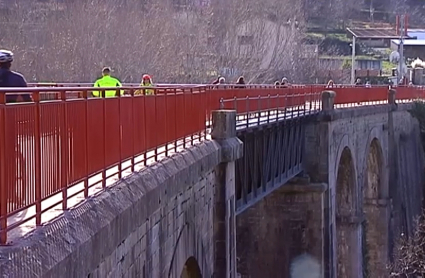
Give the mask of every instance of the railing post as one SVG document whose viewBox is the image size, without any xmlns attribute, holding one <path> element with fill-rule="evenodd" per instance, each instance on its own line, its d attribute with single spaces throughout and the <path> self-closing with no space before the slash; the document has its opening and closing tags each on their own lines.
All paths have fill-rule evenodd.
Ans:
<svg viewBox="0 0 425 278">
<path fill-rule="evenodd" d="M 103 189 L 106 188 L 107 175 L 106 174 L 107 167 L 106 162 L 106 155 L 107 151 L 106 140 L 106 123 L 108 116 L 107 118 L 106 100 L 107 102 L 106 96 L 106 92 L 103 88 L 101 97 L 102 105 L 102 115 L 103 119 L 102 124 L 103 124 L 102 129 L 103 150 L 102 157 L 103 161 L 102 178 L 101 184 Z"/>
<path fill-rule="evenodd" d="M 67 197 L 68 181 L 68 164 L 67 166 L 68 158 L 68 136 L 69 134 L 67 117 L 66 98 L 66 91 L 60 91 L 61 108 L 62 116 L 62 120 L 59 137 L 60 143 L 60 160 L 58 161 L 60 164 L 60 168 L 59 166 L 60 171 L 62 194 L 62 209 L 65 210 L 67 209 L 67 203 L 68 195 Z"/>
<path fill-rule="evenodd" d="M 89 158 L 90 160 L 89 153 L 89 148 L 88 143 L 90 139 L 89 136 L 89 129 L 88 124 L 89 120 L 88 118 L 89 112 L 88 114 L 89 105 L 88 100 L 89 102 L 88 96 L 88 92 L 87 90 L 83 90 L 82 95 L 83 93 L 84 105 L 84 122 L 85 142 L 84 147 L 85 145 L 84 159 L 85 163 L 85 167 L 84 188 L 84 197 L 87 198 L 89 194 L 89 183 L 88 185 L 89 179 Z M 93 94 L 92 91 L 91 94 Z"/>
<path fill-rule="evenodd" d="M 35 104 L 35 112 L 34 116 L 35 120 L 35 175 L 35 193 L 36 223 L 37 226 L 41 225 L 41 207 L 42 195 L 41 190 L 42 192 L 41 173 L 42 162 L 41 153 L 41 136 L 40 113 L 40 92 L 34 92 L 33 96 Z"/>
<path fill-rule="evenodd" d="M 6 145 L 5 114 L 5 92 L 0 92 L 0 133 L 1 131 L 0 140 L 0 245 L 6 244 L 7 240 L 7 209 L 8 193 L 6 181 L 6 155 L 5 153 L 6 149 Z"/>
<path fill-rule="evenodd" d="M 222 278 L 236 277 L 236 224 L 235 171 L 235 161 L 242 156 L 243 150 L 242 143 L 236 136 L 236 110 L 219 110 L 212 112 L 212 129 L 211 136 L 221 147 L 221 153 L 222 155 L 221 162 L 216 169 L 216 176 L 217 182 L 215 187 L 214 212 L 214 244 L 215 248 L 214 253 L 214 265 L 216 273 L 216 277 L 224 277 Z"/>
<path fill-rule="evenodd" d="M 122 157 L 122 144 L 123 140 L 122 136 L 123 136 L 122 126 L 122 122 L 121 117 L 122 119 L 121 110 L 121 90 L 117 89 L 116 92 L 116 94 L 118 98 L 118 110 L 119 130 L 120 133 L 119 138 L 119 147 L 118 145 L 119 150 L 119 154 L 118 173 L 118 179 L 121 179 L 122 177 L 122 162 L 123 164 Z M 105 143 L 106 145 L 106 140 Z"/>
<path fill-rule="evenodd" d="M 330 111 L 334 109 L 334 106 L 336 94 L 334 91 L 323 91 L 322 94 L 322 110 L 325 111 Z"/>
</svg>

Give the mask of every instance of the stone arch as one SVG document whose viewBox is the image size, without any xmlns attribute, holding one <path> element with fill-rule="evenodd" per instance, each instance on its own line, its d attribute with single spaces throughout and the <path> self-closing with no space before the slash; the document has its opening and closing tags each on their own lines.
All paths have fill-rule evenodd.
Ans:
<svg viewBox="0 0 425 278">
<path fill-rule="evenodd" d="M 186 267 L 193 267 L 193 262 L 195 262 L 201 273 L 206 277 L 212 274 L 213 270 L 211 261 L 207 259 L 211 257 L 208 250 L 204 244 L 203 238 L 197 229 L 195 223 L 188 220 L 181 228 L 176 239 L 171 258 L 167 277 L 181 277 Z"/>
<path fill-rule="evenodd" d="M 366 156 L 366 169 L 364 177 L 364 184 L 362 188 L 363 205 L 362 240 L 362 246 L 363 268 L 364 277 L 379 277 L 386 273 L 386 266 L 388 254 L 387 250 L 388 242 L 387 228 L 388 222 L 386 214 L 386 188 L 384 174 L 384 157 L 380 142 L 377 138 L 373 138 L 369 146 Z"/>
<path fill-rule="evenodd" d="M 389 193 L 388 182 L 388 170 L 386 167 L 388 159 L 387 157 L 387 153 L 383 151 L 385 148 L 385 137 L 384 139 L 382 131 L 379 127 L 375 127 L 370 131 L 364 154 L 364 161 L 362 171 L 363 175 L 362 178 L 364 181 L 363 185 L 366 186 L 367 182 L 368 165 L 367 163 L 368 155 L 370 154 L 371 148 L 376 148 L 372 151 L 377 152 L 379 161 L 381 166 L 380 171 L 380 179 L 379 194 L 380 198 L 387 198 Z M 359 197 L 363 197 L 361 194 Z M 362 194 L 362 192 L 359 193 Z"/>
<path fill-rule="evenodd" d="M 190 257 L 186 262 L 184 265 L 180 278 L 202 278 L 202 276 L 200 268 L 197 261 L 194 257 Z"/>
<path fill-rule="evenodd" d="M 357 217 L 357 203 L 356 174 L 354 161 L 352 153 L 349 147 L 345 146 L 342 150 L 337 168 L 336 187 L 336 223 L 337 245 L 337 277 L 356 277 L 357 266 L 358 264 L 357 256 L 358 252 L 357 237 L 357 232 L 356 234 L 358 224 Z"/>
<path fill-rule="evenodd" d="M 363 196 L 367 198 L 372 199 L 384 198 L 386 194 L 382 184 L 383 174 L 383 169 L 384 161 L 382 149 L 378 139 L 373 137 L 369 146 L 368 151 L 366 155 L 366 161 L 365 184 L 363 187 Z"/>
</svg>

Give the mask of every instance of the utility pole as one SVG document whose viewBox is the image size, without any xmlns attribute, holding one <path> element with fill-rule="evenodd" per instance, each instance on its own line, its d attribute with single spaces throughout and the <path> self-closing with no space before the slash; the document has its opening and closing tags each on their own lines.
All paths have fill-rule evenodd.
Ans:
<svg viewBox="0 0 425 278">
<path fill-rule="evenodd" d="M 373 24 L 374 22 L 374 12 L 375 10 L 373 6 L 373 0 L 371 0 L 370 3 L 369 11 L 370 15 L 370 20 Z"/>
<path fill-rule="evenodd" d="M 398 84 L 404 75 L 404 71 L 403 73 L 404 67 L 404 38 L 406 35 L 407 24 L 406 19 L 407 19 L 406 15 L 401 15 L 400 18 L 400 35 L 399 54 L 400 56 L 398 65 L 397 76 L 397 82 Z"/>
<path fill-rule="evenodd" d="M 352 51 L 351 68 L 351 84 L 354 84 L 355 82 L 355 62 L 356 44 L 356 37 L 353 33 L 352 44 Z"/>
</svg>

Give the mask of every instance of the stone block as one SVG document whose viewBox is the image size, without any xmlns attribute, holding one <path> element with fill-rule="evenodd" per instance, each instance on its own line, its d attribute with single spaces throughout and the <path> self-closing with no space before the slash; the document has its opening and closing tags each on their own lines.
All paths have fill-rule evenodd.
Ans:
<svg viewBox="0 0 425 278">
<path fill-rule="evenodd" d="M 212 128 L 211 135 L 212 139 L 216 140 L 220 140 L 225 139 L 236 137 L 236 110 L 218 110 L 216 111 L 212 111 Z"/>
</svg>

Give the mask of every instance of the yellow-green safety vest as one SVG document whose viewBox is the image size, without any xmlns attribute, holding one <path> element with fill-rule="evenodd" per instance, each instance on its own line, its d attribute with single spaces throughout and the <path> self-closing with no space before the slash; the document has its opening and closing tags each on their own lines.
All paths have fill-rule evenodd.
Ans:
<svg viewBox="0 0 425 278">
<path fill-rule="evenodd" d="M 153 89 L 140 89 L 135 92 L 135 95 L 140 95 L 144 90 L 144 95 L 153 95 L 155 94 L 155 90 Z M 139 85 L 142 87 L 152 87 L 155 86 L 151 83 L 147 84 L 144 84 L 143 82 Z"/>
<path fill-rule="evenodd" d="M 106 75 L 94 82 L 94 87 L 122 87 L 122 86 L 121 82 L 117 79 L 108 75 Z M 112 97 L 116 96 L 116 91 L 114 90 L 106 90 L 105 93 L 105 97 Z M 96 97 L 100 97 L 102 92 L 100 91 L 93 91 L 92 94 Z M 120 90 L 120 94 L 122 95 L 124 94 L 124 90 Z"/>
</svg>

